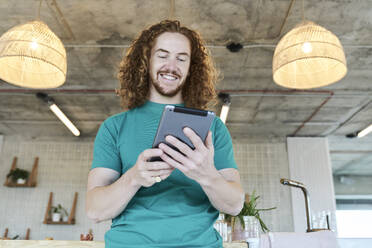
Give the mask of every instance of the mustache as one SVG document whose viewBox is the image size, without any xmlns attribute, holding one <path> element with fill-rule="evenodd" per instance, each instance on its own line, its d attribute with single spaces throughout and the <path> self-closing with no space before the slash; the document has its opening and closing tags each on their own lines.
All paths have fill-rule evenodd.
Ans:
<svg viewBox="0 0 372 248">
<path fill-rule="evenodd" d="M 173 70 L 172 71 L 170 70 L 162 70 L 164 71 L 159 71 L 158 74 L 172 74 L 178 77 L 179 78 L 181 78 L 181 76 L 177 71 Z"/>
</svg>

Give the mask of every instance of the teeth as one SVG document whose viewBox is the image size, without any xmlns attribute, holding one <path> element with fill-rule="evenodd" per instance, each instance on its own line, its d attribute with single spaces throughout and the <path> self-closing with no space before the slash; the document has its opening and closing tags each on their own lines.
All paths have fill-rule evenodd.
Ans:
<svg viewBox="0 0 372 248">
<path fill-rule="evenodd" d="M 172 76 L 166 75 L 163 76 L 163 77 L 170 80 L 175 80 L 176 78 Z"/>
<path fill-rule="evenodd" d="M 160 74 L 162 77 L 168 80 L 176 80 L 177 78 L 177 77 L 172 75 L 166 74 Z"/>
</svg>

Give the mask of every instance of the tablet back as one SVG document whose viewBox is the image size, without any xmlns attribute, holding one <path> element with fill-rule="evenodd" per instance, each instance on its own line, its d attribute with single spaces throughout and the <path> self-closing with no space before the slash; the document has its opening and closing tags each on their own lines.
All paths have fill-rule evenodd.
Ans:
<svg viewBox="0 0 372 248">
<path fill-rule="evenodd" d="M 201 110 L 175 106 L 170 105 L 166 105 L 163 112 L 153 144 L 153 148 L 157 147 L 161 143 L 165 143 L 169 145 L 165 140 L 166 135 L 171 135 L 177 138 L 186 144 L 193 149 L 195 148 L 191 141 L 187 138 L 183 132 L 183 128 L 188 127 L 192 129 L 204 142 L 212 123 L 215 116 L 214 112 L 210 111 Z"/>
</svg>

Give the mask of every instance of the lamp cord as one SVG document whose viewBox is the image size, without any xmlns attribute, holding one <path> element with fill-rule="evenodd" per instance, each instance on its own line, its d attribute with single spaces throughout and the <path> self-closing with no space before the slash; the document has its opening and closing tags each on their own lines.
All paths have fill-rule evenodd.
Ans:
<svg viewBox="0 0 372 248">
<path fill-rule="evenodd" d="M 169 15 L 169 19 L 172 20 L 174 19 L 174 14 L 175 4 L 175 0 L 170 0 L 169 3 L 170 1 Z"/>
<path fill-rule="evenodd" d="M 42 2 L 42 0 L 40 0 L 38 11 L 37 18 L 37 20 L 40 20 L 40 14 Z"/>
<path fill-rule="evenodd" d="M 304 0 L 302 0 L 302 20 L 303 24 L 305 21 L 305 17 L 304 4 Z"/>
</svg>

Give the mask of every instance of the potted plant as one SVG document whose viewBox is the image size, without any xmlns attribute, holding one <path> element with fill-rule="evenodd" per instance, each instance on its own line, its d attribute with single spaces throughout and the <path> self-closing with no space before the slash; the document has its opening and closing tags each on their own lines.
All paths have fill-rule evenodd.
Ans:
<svg viewBox="0 0 372 248">
<path fill-rule="evenodd" d="M 51 207 L 50 212 L 52 216 L 52 221 L 55 222 L 59 222 L 61 219 L 61 217 L 65 217 L 66 215 L 68 218 L 68 214 L 65 208 L 62 207 L 61 204 L 58 204 L 57 207 L 53 206 Z M 65 222 L 65 219 L 64 220 Z"/>
<path fill-rule="evenodd" d="M 265 209 L 261 209 L 257 208 L 257 200 L 261 197 L 257 195 L 256 195 L 254 190 L 251 195 L 249 201 L 247 198 L 245 201 L 242 209 L 238 215 L 237 216 L 233 216 L 226 214 L 225 213 L 225 218 L 227 222 L 230 222 L 232 230 L 232 233 L 243 232 L 241 231 L 245 229 L 245 223 L 244 219 L 250 218 L 246 216 L 251 216 L 257 219 L 260 225 L 263 232 L 265 232 L 269 231 L 268 227 L 266 225 L 263 221 L 260 216 L 260 212 L 263 211 L 267 211 L 272 210 L 277 208 L 275 207 Z M 236 226 L 241 226 L 242 230 L 235 230 Z"/>
<path fill-rule="evenodd" d="M 29 172 L 25 170 L 17 168 L 13 170 L 12 170 L 8 173 L 7 178 L 9 178 L 10 177 L 12 182 L 14 183 L 21 184 L 25 184 L 29 176 Z"/>
</svg>

